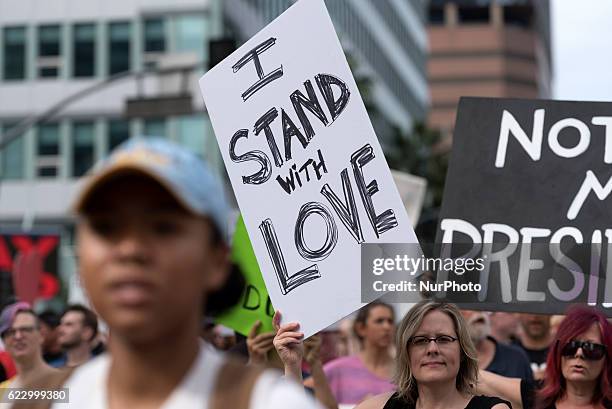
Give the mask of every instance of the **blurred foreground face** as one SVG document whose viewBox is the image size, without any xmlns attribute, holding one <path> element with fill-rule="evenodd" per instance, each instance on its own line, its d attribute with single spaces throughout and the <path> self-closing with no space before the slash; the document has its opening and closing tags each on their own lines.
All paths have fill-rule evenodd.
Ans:
<svg viewBox="0 0 612 409">
<path fill-rule="evenodd" d="M 450 316 L 440 310 L 435 310 L 430 312 L 425 316 L 421 325 L 412 338 L 423 336 L 430 338 L 445 336 L 452 336 L 456 341 L 448 342 L 435 342 L 432 340 L 424 345 L 409 343 L 408 347 L 409 351 L 410 366 L 413 376 L 420 384 L 434 382 L 455 380 L 459 372 L 460 364 L 460 346 L 454 326 L 453 321 Z"/>
<path fill-rule="evenodd" d="M 546 337 L 550 334 L 550 315 L 532 314 L 528 314 L 524 313 L 520 315 L 520 319 L 521 325 L 524 335 L 530 338 L 535 340 L 542 339 Z"/>
<path fill-rule="evenodd" d="M 211 243 L 212 229 L 208 221 L 188 212 L 162 187 L 147 177 L 132 175 L 110 181 L 98 189 L 91 198 L 84 220 L 78 227 L 78 252 L 82 279 L 87 292 L 98 313 L 107 323 L 115 336 L 138 342 L 155 340 L 161 337 L 176 336 L 175 331 L 201 319 L 205 291 L 219 288 L 226 276 L 225 252 Z"/>
<path fill-rule="evenodd" d="M 8 330 L 3 339 L 7 352 L 17 361 L 23 358 L 31 357 L 36 354 L 40 354 L 43 340 L 37 326 L 37 319 L 29 313 L 21 312 L 16 315 L 11 328 Z"/>
</svg>

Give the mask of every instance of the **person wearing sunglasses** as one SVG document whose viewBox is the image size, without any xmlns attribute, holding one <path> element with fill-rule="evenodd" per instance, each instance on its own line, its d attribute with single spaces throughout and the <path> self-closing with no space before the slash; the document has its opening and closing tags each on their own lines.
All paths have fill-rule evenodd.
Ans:
<svg viewBox="0 0 612 409">
<path fill-rule="evenodd" d="M 611 409 L 612 403 L 612 326 L 601 312 L 590 307 L 578 306 L 571 309 L 560 325 L 552 342 L 547 358 L 545 375 L 543 381 L 535 383 L 515 378 L 506 378 L 481 370 L 478 390 L 484 393 L 494 393 L 509 400 L 515 408 L 533 409 L 598 408 Z"/>
<path fill-rule="evenodd" d="M 376 396 L 358 405 L 356 409 L 417 409 L 443 408 L 454 409 L 509 409 L 511 404 L 499 398 L 487 396 L 476 396 L 473 386 L 477 383 L 478 371 L 478 364 L 474 347 L 465 320 L 454 304 L 423 300 L 415 305 L 402 320 L 398 328 L 396 339 L 397 356 L 394 380 L 398 390 Z"/>
</svg>

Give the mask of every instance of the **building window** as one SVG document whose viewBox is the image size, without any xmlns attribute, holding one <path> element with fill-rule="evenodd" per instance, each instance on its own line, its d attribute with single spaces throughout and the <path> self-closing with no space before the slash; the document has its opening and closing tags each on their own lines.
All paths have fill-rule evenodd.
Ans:
<svg viewBox="0 0 612 409">
<path fill-rule="evenodd" d="M 144 135 L 148 137 L 166 137 L 167 135 L 166 126 L 166 122 L 164 118 L 153 118 L 144 120 Z"/>
<path fill-rule="evenodd" d="M 54 177 L 59 174 L 60 152 L 60 137 L 59 124 L 55 123 L 46 124 L 40 125 L 38 129 L 37 152 L 37 161 L 36 165 L 37 171 L 37 175 L 41 177 Z"/>
<path fill-rule="evenodd" d="M 0 178 L 5 179 L 23 179 L 25 175 L 25 152 L 24 135 L 20 135 L 6 146 L 2 152 L 2 166 Z M 16 124 L 12 124 L 5 123 L 2 127 L 2 136 L 6 135 L 10 129 L 12 129 Z"/>
<path fill-rule="evenodd" d="M 518 5 L 514 6 L 504 6 L 504 23 L 507 25 L 516 26 L 524 28 L 528 28 L 532 27 L 533 23 L 533 10 L 531 5 L 525 6 Z"/>
<path fill-rule="evenodd" d="M 205 152 L 205 118 L 201 115 L 193 115 L 191 116 L 182 116 L 178 118 L 178 125 L 177 132 L 178 142 L 192 151 L 203 157 Z"/>
<path fill-rule="evenodd" d="M 175 45 L 175 51 L 182 52 L 195 52 L 199 58 L 203 61 L 207 60 L 207 48 L 203 39 L 207 37 L 208 28 L 207 27 L 207 18 L 203 15 L 190 15 L 188 16 L 181 16 L 177 17 L 174 25 L 175 29 L 174 36 L 176 42 Z"/>
<path fill-rule="evenodd" d="M 469 24 L 473 24 L 488 23 L 490 16 L 490 7 L 488 6 L 476 7 L 478 6 L 468 6 L 464 7 L 459 7 L 458 12 L 459 22 Z"/>
<path fill-rule="evenodd" d="M 96 35 L 95 24 L 78 24 L 74 26 L 74 46 L 73 69 L 73 73 L 74 77 L 93 77 L 95 74 Z"/>
<path fill-rule="evenodd" d="M 130 70 L 130 44 L 131 30 L 130 23 L 111 23 L 109 26 L 109 65 L 108 69 L 109 75 L 112 75 Z"/>
<path fill-rule="evenodd" d="M 61 33 L 60 26 L 56 25 L 40 26 L 38 32 L 38 76 L 42 78 L 57 77 L 59 74 L 59 69 L 61 62 Z"/>
<path fill-rule="evenodd" d="M 165 52 L 166 47 L 165 24 L 163 18 L 150 18 L 144 20 L 143 42 L 144 58 L 144 65 L 148 68 L 154 68 L 157 64 L 160 55 Z"/>
<path fill-rule="evenodd" d="M 165 29 L 164 20 L 160 18 L 153 18 L 144 20 L 144 48 L 143 46 L 145 52 L 164 52 L 166 48 L 165 35 Z"/>
<path fill-rule="evenodd" d="M 440 7 L 433 6 L 429 8 L 429 24 L 434 25 L 443 25 L 445 21 L 445 16 L 444 7 Z"/>
<path fill-rule="evenodd" d="M 26 31 L 25 27 L 4 27 L 4 53 L 3 57 L 4 65 L 4 80 L 22 80 L 26 78 Z"/>
<path fill-rule="evenodd" d="M 72 160 L 73 168 L 72 177 L 78 177 L 82 176 L 93 166 L 94 160 L 94 139 L 95 131 L 93 122 L 89 121 L 85 122 L 75 122 L 72 129 L 73 145 Z"/>
<path fill-rule="evenodd" d="M 130 134 L 130 125 L 128 120 L 117 119 L 109 121 L 108 128 L 108 150 L 111 151 L 117 146 L 129 138 Z"/>
</svg>

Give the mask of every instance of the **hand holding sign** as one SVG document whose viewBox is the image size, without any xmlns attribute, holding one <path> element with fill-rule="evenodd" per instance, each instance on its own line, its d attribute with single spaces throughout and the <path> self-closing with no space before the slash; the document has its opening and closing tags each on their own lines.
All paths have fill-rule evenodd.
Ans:
<svg viewBox="0 0 612 409">
<path fill-rule="evenodd" d="M 304 336 L 303 332 L 299 332 L 300 325 L 296 322 L 292 322 L 281 325 L 281 314 L 278 310 L 274 315 L 273 322 L 274 327 L 277 332 L 273 342 L 276 350 L 285 367 L 285 375 L 292 377 L 302 384 L 301 364 L 304 353 L 304 349 L 303 340 Z"/>
</svg>

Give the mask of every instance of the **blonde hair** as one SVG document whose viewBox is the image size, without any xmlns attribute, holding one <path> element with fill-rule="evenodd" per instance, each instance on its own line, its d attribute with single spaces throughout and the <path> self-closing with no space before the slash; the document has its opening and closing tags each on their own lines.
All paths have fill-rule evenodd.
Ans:
<svg viewBox="0 0 612 409">
<path fill-rule="evenodd" d="M 471 340 L 466 323 L 458 308 L 453 304 L 428 300 L 422 300 L 410 309 L 399 325 L 396 337 L 396 344 L 397 350 L 395 375 L 393 380 L 397 386 L 397 391 L 400 397 L 409 403 L 415 403 L 418 397 L 417 382 L 412 373 L 408 348 L 409 342 L 420 327 L 426 315 L 433 311 L 440 311 L 448 315 L 453 321 L 460 348 L 460 366 L 456 381 L 456 389 L 463 393 L 472 393 L 478 377 L 478 362 L 475 348 Z"/>
</svg>

